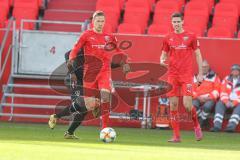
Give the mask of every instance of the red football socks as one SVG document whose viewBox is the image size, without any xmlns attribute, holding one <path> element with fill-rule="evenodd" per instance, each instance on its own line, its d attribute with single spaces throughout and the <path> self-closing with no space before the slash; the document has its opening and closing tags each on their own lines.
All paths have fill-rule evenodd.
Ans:
<svg viewBox="0 0 240 160">
<path fill-rule="evenodd" d="M 180 127 L 179 122 L 178 111 L 170 111 L 170 120 L 173 131 L 173 136 L 176 138 L 180 138 Z"/>
<path fill-rule="evenodd" d="M 194 126 L 194 128 L 195 128 L 199 127 L 198 116 L 197 118 L 196 108 L 194 106 L 192 107 L 191 116 Z"/>
<path fill-rule="evenodd" d="M 101 106 L 102 107 L 101 110 L 102 114 L 101 112 L 102 118 L 102 129 L 108 127 L 109 125 L 109 120 L 110 112 L 109 114 L 110 103 L 102 103 Z"/>
</svg>

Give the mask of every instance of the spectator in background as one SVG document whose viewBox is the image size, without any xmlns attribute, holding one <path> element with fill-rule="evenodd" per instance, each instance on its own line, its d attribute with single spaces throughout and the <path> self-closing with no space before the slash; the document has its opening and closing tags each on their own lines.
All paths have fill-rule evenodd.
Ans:
<svg viewBox="0 0 240 160">
<path fill-rule="evenodd" d="M 221 130 L 224 116 L 226 110 L 233 110 L 232 114 L 228 122 L 227 126 L 225 130 L 227 132 L 234 132 L 240 120 L 240 65 L 236 64 L 234 64 L 231 68 L 231 74 L 225 77 L 221 84 L 220 93 L 220 100 L 217 102 L 215 110 L 214 123 L 214 127 L 210 129 L 213 132 L 217 132 Z"/>
<path fill-rule="evenodd" d="M 88 18 L 90 19 L 86 19 L 81 27 L 81 31 L 83 32 L 91 28 L 90 24 L 91 25 L 92 18 Z"/>
<path fill-rule="evenodd" d="M 203 76 L 203 80 L 200 84 L 197 80 L 197 78 L 198 77 L 194 76 L 193 93 L 193 104 L 197 111 L 197 113 L 199 118 L 199 122 L 201 126 L 201 127 L 208 126 L 207 119 L 215 104 L 215 103 L 219 96 L 219 87 L 221 82 L 219 77 L 217 75 L 210 67 L 207 61 L 205 60 L 204 59 L 202 64 Z"/>
</svg>

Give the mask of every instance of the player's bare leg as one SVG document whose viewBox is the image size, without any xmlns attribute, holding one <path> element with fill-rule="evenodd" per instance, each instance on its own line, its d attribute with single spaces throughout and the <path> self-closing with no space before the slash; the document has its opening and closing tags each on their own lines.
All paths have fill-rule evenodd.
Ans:
<svg viewBox="0 0 240 160">
<path fill-rule="evenodd" d="M 102 121 L 102 125 L 101 127 L 102 129 L 108 127 L 109 123 L 110 109 L 110 94 L 111 94 L 110 90 L 106 89 L 101 89 L 100 93 L 101 95 L 101 109 Z"/>
<path fill-rule="evenodd" d="M 179 124 L 178 109 L 178 104 L 179 98 L 177 97 L 171 97 L 169 98 L 170 104 L 170 120 L 173 131 L 173 137 L 169 140 L 167 141 L 170 142 L 176 143 L 181 142 L 180 137 L 180 129 Z"/>
<path fill-rule="evenodd" d="M 192 121 L 193 121 L 194 127 L 195 137 L 197 141 L 200 141 L 201 140 L 203 136 L 201 128 L 199 124 L 197 115 L 196 110 L 196 109 L 197 108 L 193 107 L 192 102 L 192 96 L 183 96 L 183 103 L 185 108 L 191 117 Z"/>
</svg>

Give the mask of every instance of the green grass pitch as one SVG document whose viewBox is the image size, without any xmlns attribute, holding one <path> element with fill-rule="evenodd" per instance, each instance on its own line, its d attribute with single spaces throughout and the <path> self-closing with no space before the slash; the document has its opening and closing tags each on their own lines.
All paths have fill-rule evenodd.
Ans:
<svg viewBox="0 0 240 160">
<path fill-rule="evenodd" d="M 182 131 L 182 143 L 176 144 L 171 144 L 167 142 L 171 135 L 171 130 L 146 129 L 114 128 L 117 133 L 117 138 L 115 142 L 107 144 L 100 141 L 98 137 L 99 135 L 99 128 L 95 127 L 80 127 L 76 133 L 80 138 L 79 140 L 67 140 L 63 139 L 63 134 L 67 127 L 63 125 L 58 125 L 54 130 L 50 130 L 46 124 L 27 124 L 5 123 L 0 122 L 0 160 L 87 160 L 105 160 L 109 159 L 114 160 L 143 160 L 147 159 L 152 160 L 187 160 L 240 160 L 240 134 L 238 133 L 231 134 L 225 133 L 216 133 L 204 132 L 204 139 L 199 142 L 195 141 L 193 132 L 189 131 Z"/>
</svg>

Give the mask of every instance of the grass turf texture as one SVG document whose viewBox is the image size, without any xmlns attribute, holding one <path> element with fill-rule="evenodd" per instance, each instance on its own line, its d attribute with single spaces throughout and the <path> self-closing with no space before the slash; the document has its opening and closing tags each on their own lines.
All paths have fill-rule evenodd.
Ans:
<svg viewBox="0 0 240 160">
<path fill-rule="evenodd" d="M 184 160 L 188 159 L 195 160 L 240 160 L 240 134 L 238 133 L 231 134 L 225 133 L 216 133 L 204 132 L 204 141 L 196 142 L 194 138 L 194 133 L 190 131 L 182 131 L 182 143 L 176 144 L 172 144 L 167 142 L 171 135 L 171 130 L 149 130 L 141 129 L 119 128 L 114 128 L 117 133 L 117 138 L 115 142 L 107 144 L 100 141 L 99 138 L 99 129 L 96 127 L 80 127 L 76 133 L 80 138 L 79 140 L 67 140 L 63 139 L 63 134 L 67 127 L 68 126 L 58 125 L 54 130 L 50 130 L 47 125 L 39 124 L 26 124 L 4 123 L 0 123 L 0 160 L 42 160 L 46 159 L 53 160 L 80 160 L 91 159 L 104 160 L 108 159 L 119 160 L 137 159 L 142 160 L 148 159 L 150 160 L 159 159 Z"/>
</svg>

